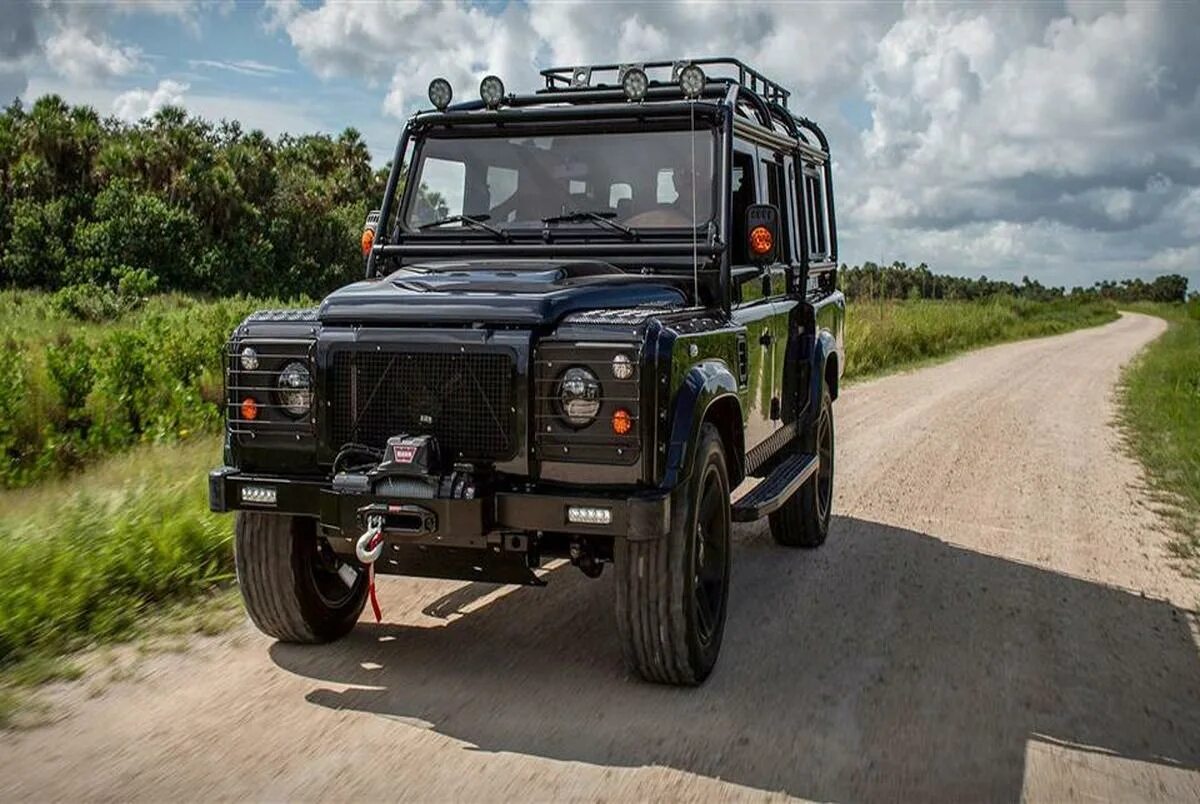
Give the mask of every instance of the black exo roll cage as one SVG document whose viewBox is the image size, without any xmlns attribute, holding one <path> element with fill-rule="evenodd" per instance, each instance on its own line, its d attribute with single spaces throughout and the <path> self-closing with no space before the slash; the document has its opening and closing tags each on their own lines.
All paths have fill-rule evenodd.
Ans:
<svg viewBox="0 0 1200 804">
<path fill-rule="evenodd" d="M 724 140 L 719 166 L 721 179 L 720 212 L 724 232 L 731 232 L 730 181 L 734 121 L 740 114 L 739 131 L 767 144 L 785 139 L 788 145 L 822 162 L 830 249 L 827 263 L 837 264 L 837 243 L 830 150 L 827 136 L 813 120 L 793 114 L 788 107 L 790 92 L 736 58 L 716 57 L 703 59 L 543 68 L 545 87 L 529 94 L 508 93 L 497 108 L 488 108 L 482 99 L 456 103 L 438 111 L 419 112 L 407 122 L 396 145 L 378 221 L 390 221 L 407 145 L 413 134 L 430 126 L 613 119 L 621 117 L 640 119 L 684 116 L 702 106 L 714 114 L 723 129 Z M 603 256 L 609 254 L 692 255 L 692 244 L 630 243 L 562 243 L 523 244 L 521 248 L 545 256 Z M 377 234 L 367 260 L 366 277 L 373 277 L 378 256 L 451 256 L 464 250 L 461 245 L 389 243 L 385 225 Z M 707 75 L 698 97 L 687 98 L 679 83 L 679 73 L 689 65 L 729 71 L 731 75 Z M 713 242 L 700 247 L 698 255 L 721 258 L 720 291 L 723 305 L 729 305 L 730 265 L 728 244 Z M 650 80 L 643 99 L 630 102 L 620 82 L 627 70 L 642 69 Z M 512 244 L 472 244 L 470 251 L 497 256 L 513 252 Z M 808 249 L 802 249 L 801 261 L 806 273 L 809 267 Z M 613 73 L 617 83 L 592 82 Z M 652 77 L 670 69 L 669 80 Z"/>
</svg>

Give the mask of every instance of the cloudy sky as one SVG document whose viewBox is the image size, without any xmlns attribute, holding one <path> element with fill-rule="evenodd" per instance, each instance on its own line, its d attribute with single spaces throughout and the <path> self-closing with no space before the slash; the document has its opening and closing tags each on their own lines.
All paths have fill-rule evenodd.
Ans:
<svg viewBox="0 0 1200 804">
<path fill-rule="evenodd" d="M 480 76 L 495 71 L 511 89 L 534 89 L 539 67 L 595 61 L 636 61 L 717 54 L 738 55 L 793 90 L 793 109 L 821 122 L 832 140 L 843 260 L 926 261 L 937 271 L 1019 280 L 1023 274 L 1067 287 L 1103 279 L 1180 272 L 1200 289 L 1200 2 L 1013 2 L 986 4 L 614 3 L 601 2 L 411 3 L 217 2 L 22 4 L 9 0 L 0 19 L 0 97 L 31 99 L 50 91 L 132 121 L 170 102 L 210 118 L 232 117 L 271 133 L 360 129 L 379 163 L 387 159 L 402 119 L 425 105 L 425 86 L 436 74 L 449 77 L 459 98 L 473 95 Z"/>
</svg>

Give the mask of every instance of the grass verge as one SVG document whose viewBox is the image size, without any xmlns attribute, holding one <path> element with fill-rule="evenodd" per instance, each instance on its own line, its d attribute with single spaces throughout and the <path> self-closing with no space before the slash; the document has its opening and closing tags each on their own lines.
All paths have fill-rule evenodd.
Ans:
<svg viewBox="0 0 1200 804">
<path fill-rule="evenodd" d="M 0 668 L 28 668 L 47 657 L 59 656 L 95 642 L 125 639 L 139 633 L 139 626 L 154 612 L 232 579 L 231 530 L 228 519 L 207 511 L 205 470 L 220 461 L 216 440 L 205 439 L 176 446 L 147 447 L 113 459 L 71 479 L 0 495 L 0 641 Z"/>
<path fill-rule="evenodd" d="M 1172 551 L 1187 562 L 1190 574 L 1200 576 L 1200 299 L 1186 305 L 1149 304 L 1133 306 L 1135 310 L 1162 317 L 1169 322 L 1169 330 L 1126 367 L 1120 390 L 1121 418 L 1130 451 L 1144 466 L 1156 500 L 1175 528 L 1178 536 L 1170 543 Z"/>
<path fill-rule="evenodd" d="M 850 304 L 847 314 L 846 337 L 846 378 L 854 379 L 908 367 L 982 346 L 1033 337 L 1052 335 L 1110 322 L 1118 317 L 1115 305 L 1105 300 L 1068 298 L 1050 301 L 1031 301 L 998 295 L 982 301 L 940 301 L 926 300 L 875 302 L 859 300 Z"/>
</svg>

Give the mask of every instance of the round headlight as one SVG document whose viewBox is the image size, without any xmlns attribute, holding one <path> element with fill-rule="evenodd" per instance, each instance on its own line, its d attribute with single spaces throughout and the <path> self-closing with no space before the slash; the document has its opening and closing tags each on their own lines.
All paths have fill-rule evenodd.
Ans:
<svg viewBox="0 0 1200 804">
<path fill-rule="evenodd" d="M 299 362 L 293 362 L 286 365 L 279 375 L 278 386 L 278 392 L 281 404 L 285 412 L 294 417 L 301 417 L 308 413 L 312 403 L 311 376 L 307 366 Z"/>
<path fill-rule="evenodd" d="M 431 81 L 428 88 L 428 95 L 429 99 L 436 109 L 443 110 L 449 106 L 453 95 L 451 86 L 445 78 L 438 77 Z"/>
<path fill-rule="evenodd" d="M 634 371 L 634 367 L 630 358 L 623 353 L 619 353 L 613 357 L 611 367 L 613 375 L 617 380 L 627 380 L 633 377 Z"/>
<path fill-rule="evenodd" d="M 679 82 L 685 96 L 689 98 L 694 98 L 699 97 L 703 90 L 706 82 L 706 77 L 702 69 L 698 66 L 694 64 L 688 64 L 679 72 Z"/>
<path fill-rule="evenodd" d="M 561 415 L 572 427 L 581 428 L 593 422 L 600 411 L 600 385 L 597 377 L 590 370 L 580 367 L 574 367 L 567 370 L 562 376 L 559 386 L 559 402 Z"/>
<path fill-rule="evenodd" d="M 492 75 L 488 75 L 482 80 L 480 86 L 480 96 L 487 108 L 492 109 L 497 108 L 502 102 L 504 95 L 504 85 L 499 77 Z"/>
<path fill-rule="evenodd" d="M 251 347 L 247 346 L 240 352 L 240 362 L 243 369 L 249 371 L 257 370 L 259 363 L 257 352 Z"/>
<path fill-rule="evenodd" d="M 645 98 L 648 90 L 648 78 L 644 70 L 637 67 L 631 67 L 625 71 L 621 81 L 623 91 L 628 100 L 635 102 L 640 102 Z"/>
</svg>

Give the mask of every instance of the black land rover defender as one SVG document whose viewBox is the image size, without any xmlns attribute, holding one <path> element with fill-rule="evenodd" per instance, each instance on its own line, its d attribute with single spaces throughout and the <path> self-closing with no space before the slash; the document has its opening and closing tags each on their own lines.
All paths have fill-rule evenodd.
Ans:
<svg viewBox="0 0 1200 804">
<path fill-rule="evenodd" d="M 441 78 L 429 85 L 434 110 L 414 115 L 399 138 L 382 204 L 363 236 L 367 278 L 332 293 L 314 310 L 256 312 L 234 331 L 228 348 L 226 465 L 210 474 L 211 509 L 236 512 L 236 569 L 248 612 L 260 629 L 282 641 L 319 642 L 337 639 L 356 625 L 376 572 L 541 586 L 544 561 L 567 558 L 592 578 L 613 564 L 618 628 L 628 665 L 645 679 L 672 684 L 699 684 L 716 664 L 729 599 L 732 522 L 770 517 L 770 531 L 780 545 L 811 548 L 823 544 L 829 527 L 834 463 L 833 404 L 842 370 L 843 295 L 836 289 L 836 234 L 828 141 L 815 123 L 789 112 L 787 90 L 734 59 L 545 69 L 545 88 L 530 95 L 508 94 L 494 75 L 482 81 L 479 100 L 450 105 L 452 88 Z M 750 478 L 761 480 L 734 500 L 733 491 Z"/>
</svg>

